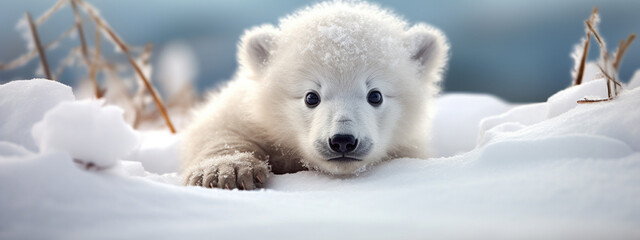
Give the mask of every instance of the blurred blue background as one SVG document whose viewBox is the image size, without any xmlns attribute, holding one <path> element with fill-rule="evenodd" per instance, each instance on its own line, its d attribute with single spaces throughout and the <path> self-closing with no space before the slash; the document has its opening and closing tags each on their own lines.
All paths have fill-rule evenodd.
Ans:
<svg viewBox="0 0 640 240">
<path fill-rule="evenodd" d="M 375 2 L 394 11 L 412 23 L 426 22 L 440 28 L 447 34 L 452 46 L 452 56 L 444 87 L 447 92 L 477 92 L 494 94 L 506 100 L 516 102 L 544 101 L 547 97 L 571 84 L 570 71 L 574 63 L 569 56 L 573 46 L 584 34 L 584 22 L 595 5 L 599 7 L 602 19 L 600 27 L 602 36 L 607 40 L 611 51 L 632 32 L 640 33 L 640 0 L 561 0 L 515 1 L 508 0 L 420 1 L 381 0 Z M 148 42 L 154 43 L 154 62 L 162 47 L 177 40 L 182 40 L 194 49 L 200 66 L 197 84 L 200 91 L 205 91 L 232 77 L 236 67 L 236 45 L 239 37 L 246 28 L 265 23 L 277 24 L 278 18 L 317 1 L 258 1 L 238 0 L 212 1 L 190 0 L 175 1 L 145 0 L 96 0 L 90 2 L 95 5 L 117 33 L 129 44 L 141 46 Z M 25 43 L 15 29 L 16 22 L 28 11 L 34 16 L 38 16 L 55 3 L 55 0 L 32 0 L 10 1 L 0 1 L 0 62 L 5 63 L 26 52 Z M 50 42 L 73 24 L 73 14 L 68 6 L 39 28 L 43 42 Z M 637 42 L 630 47 L 621 66 L 620 78 L 626 82 L 640 66 L 640 44 Z M 12 80 L 36 77 L 35 70 L 39 63 L 35 60 L 20 68 L 8 71 L 0 71 L 0 84 Z M 56 60 L 64 57 L 68 52 L 64 45 L 49 52 L 49 58 L 55 68 Z M 66 72 L 61 79 L 64 83 L 71 84 L 86 73 Z M 593 43 L 589 58 L 597 58 L 597 48 Z"/>
</svg>

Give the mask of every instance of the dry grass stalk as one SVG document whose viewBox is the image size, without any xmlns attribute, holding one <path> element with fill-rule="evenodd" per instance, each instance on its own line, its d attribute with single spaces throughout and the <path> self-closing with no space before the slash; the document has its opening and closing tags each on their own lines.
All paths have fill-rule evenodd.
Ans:
<svg viewBox="0 0 640 240">
<path fill-rule="evenodd" d="M 604 41 L 602 40 L 590 21 L 587 21 L 585 22 L 588 28 L 594 35 L 596 39 L 600 46 L 604 47 L 605 45 Z"/>
<path fill-rule="evenodd" d="M 586 39 L 585 44 L 583 49 L 583 53 L 581 58 L 579 67 L 574 84 L 575 85 L 579 85 L 581 84 L 583 79 L 586 62 L 587 57 L 588 53 L 588 49 L 590 44 L 591 34 L 587 32 L 586 35 Z"/>
<path fill-rule="evenodd" d="M 53 14 L 54 13 L 66 4 L 69 0 L 60 0 L 50 8 L 49 9 L 45 11 L 46 12 L 35 21 L 35 25 L 38 26 L 50 18 Z"/>
<path fill-rule="evenodd" d="M 84 34 L 82 22 L 82 19 L 79 13 L 77 8 L 76 1 L 74 0 L 70 0 L 72 8 L 74 13 L 76 29 L 77 29 L 81 44 L 82 54 L 86 64 L 89 66 L 90 62 L 86 40 Z"/>
<path fill-rule="evenodd" d="M 48 63 L 46 59 L 46 55 L 40 42 L 39 36 L 38 36 L 36 27 L 35 26 L 32 17 L 27 11 L 26 15 L 32 35 L 34 43 L 39 54 L 41 61 L 42 66 L 46 75 L 47 79 L 54 80 L 51 74 Z"/>
<path fill-rule="evenodd" d="M 89 68 L 89 76 L 94 86 L 94 94 L 97 99 L 101 98 L 102 96 L 96 77 L 96 66 L 90 58 L 88 49 L 83 29 L 82 20 L 77 5 L 76 0 L 69 0 L 71 4 L 74 14 L 75 20 L 75 24 L 80 38 L 82 54 L 85 65 Z M 97 35 L 96 40 L 98 43 L 95 48 L 99 48 L 99 35 Z"/>
<path fill-rule="evenodd" d="M 583 49 L 582 57 L 580 59 L 579 67 L 577 70 L 576 78 L 574 80 L 574 85 L 579 85 L 582 83 L 583 79 L 586 62 L 591 36 L 590 32 L 596 31 L 593 27 L 599 20 L 598 12 L 598 8 L 595 6 L 588 20 L 585 21 L 587 28 L 585 31 L 586 36 L 585 43 Z M 598 35 L 594 34 L 601 45 L 602 42 Z"/>
<path fill-rule="evenodd" d="M 613 74 L 609 72 L 610 68 L 609 61 L 609 54 L 606 47 L 606 43 L 600 36 L 594 26 L 597 22 L 598 17 L 597 14 L 597 8 L 595 8 L 590 18 L 585 23 L 589 31 L 593 34 L 597 41 L 601 50 L 601 59 L 603 65 L 599 64 L 597 65 L 600 71 L 606 77 L 607 91 L 608 97 L 605 99 L 597 99 L 595 100 L 585 99 L 577 101 L 579 103 L 590 103 L 608 101 L 615 99 L 619 93 L 619 88 L 622 88 L 622 84 L 616 80 L 617 72 L 619 69 L 619 65 L 626 50 L 635 38 L 635 34 L 631 34 L 626 41 L 621 41 L 612 66 Z M 580 73 L 581 75 L 585 69 L 580 69 Z M 585 49 L 585 56 L 586 54 L 586 47 Z M 613 92 L 612 89 L 612 84 L 613 86 Z"/>
<path fill-rule="evenodd" d="M 144 61 L 141 62 L 145 65 L 149 65 L 150 63 L 150 59 L 152 51 L 153 45 L 152 43 L 147 43 L 145 46 L 145 51 L 141 54 L 140 58 Z"/>
<path fill-rule="evenodd" d="M 0 70 L 7 70 L 15 68 L 23 65 L 37 55 L 37 50 L 34 49 L 33 51 L 30 51 L 20 56 L 7 64 L 0 64 Z"/>
<path fill-rule="evenodd" d="M 595 103 L 599 102 L 603 102 L 613 100 L 612 98 L 600 99 L 588 99 L 586 98 L 582 100 L 578 100 L 577 103 L 580 104 Z"/>
<path fill-rule="evenodd" d="M 159 116 L 158 112 L 153 112 L 149 113 L 145 111 L 145 90 L 141 88 L 135 94 L 134 99 L 138 99 L 139 101 L 134 103 L 135 113 L 135 117 L 133 122 L 133 126 L 136 130 L 144 120 L 151 120 L 162 116 Z M 145 51 L 138 56 L 138 62 L 144 66 L 148 66 L 150 63 L 150 59 L 152 51 L 152 44 L 148 43 L 145 47 Z M 169 107 L 168 105 L 165 106 Z"/>
<path fill-rule="evenodd" d="M 598 16 L 597 13 L 598 15 L 598 8 L 596 7 L 594 7 L 590 16 L 588 20 L 589 21 L 593 23 L 597 20 Z"/>
<path fill-rule="evenodd" d="M 101 90 L 96 77 L 98 72 L 97 66 L 98 62 L 100 59 L 101 52 L 100 41 L 100 29 L 96 27 L 96 33 L 94 39 L 94 48 L 95 46 L 94 53 L 94 58 L 91 62 L 89 74 L 94 87 L 94 93 L 97 99 L 103 98 L 105 91 Z"/>
<path fill-rule="evenodd" d="M 617 51 L 615 55 L 615 59 L 613 65 L 613 66 L 616 71 L 619 70 L 619 66 L 626 51 L 630 45 L 634 40 L 637 36 L 635 34 L 631 34 L 627 39 L 626 41 L 622 40 L 621 41 Z"/>
</svg>

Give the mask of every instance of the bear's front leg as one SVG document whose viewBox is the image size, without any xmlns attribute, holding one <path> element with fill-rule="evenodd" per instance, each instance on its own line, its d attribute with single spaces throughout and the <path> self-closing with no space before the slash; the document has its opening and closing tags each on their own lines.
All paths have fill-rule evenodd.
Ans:
<svg viewBox="0 0 640 240">
<path fill-rule="evenodd" d="M 183 180 L 186 185 L 200 186 L 210 188 L 219 188 L 232 189 L 236 188 L 246 190 L 250 190 L 261 187 L 268 177 L 269 167 L 267 163 L 255 157 L 252 153 L 242 152 L 237 152 L 224 155 L 213 156 L 202 160 L 192 165 L 183 172 Z"/>
</svg>

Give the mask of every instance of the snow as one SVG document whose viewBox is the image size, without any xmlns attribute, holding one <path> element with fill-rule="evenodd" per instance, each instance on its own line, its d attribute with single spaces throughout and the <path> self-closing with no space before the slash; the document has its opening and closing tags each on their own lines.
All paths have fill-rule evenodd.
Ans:
<svg viewBox="0 0 640 240">
<path fill-rule="evenodd" d="M 639 69 L 635 71 L 629 82 L 627 86 L 630 90 L 631 89 L 635 88 L 640 87 L 640 69 Z"/>
<path fill-rule="evenodd" d="M 585 104 L 573 104 L 578 100 L 600 94 L 598 88 L 607 88 L 596 79 L 558 92 L 546 102 L 513 105 L 487 95 L 447 94 L 438 99 L 433 129 L 433 148 L 441 156 L 428 159 L 397 159 L 382 163 L 357 177 L 340 178 L 309 171 L 271 176 L 265 189 L 254 191 L 223 190 L 181 186 L 177 175 L 179 135 L 156 131 L 139 132 L 141 144 L 128 155 L 122 155 L 111 169 L 86 169 L 73 162 L 74 156 L 68 150 L 37 152 L 24 146 L 24 142 L 4 141 L 0 145 L 0 239 L 188 239 L 193 238 L 276 239 L 415 239 L 419 238 L 498 239 L 640 239 L 640 173 L 640 110 L 640 88 L 631 88 L 631 83 L 614 101 Z M 78 117 L 78 130 L 86 130 L 87 124 L 80 113 L 70 108 L 94 104 L 91 111 L 80 111 L 87 115 L 101 115 L 110 107 L 95 106 L 95 102 L 64 102 L 43 117 L 61 111 Z M 0 85 L 0 91 L 10 84 L 18 90 L 34 84 L 28 80 Z M 21 112 L 8 118 L 36 115 L 39 108 L 20 108 Z M 49 84 L 50 91 L 42 91 L 34 100 L 51 97 L 58 85 Z M 3 106 L 25 101 L 17 95 L 3 100 Z M 113 147 L 121 143 L 109 140 L 103 147 Z M 64 127 L 53 124 L 46 129 L 52 131 Z M 77 145 L 89 144 L 76 140 Z"/>
<path fill-rule="evenodd" d="M 141 145 L 132 152 L 130 154 L 127 159 L 134 161 L 140 162 L 144 167 L 148 171 L 161 174 L 174 172 L 178 171 L 179 163 L 178 159 L 179 155 L 178 138 L 167 131 L 146 131 L 141 133 Z"/>
<path fill-rule="evenodd" d="M 6 142 L 0 141 L 0 156 L 9 157 L 18 156 L 25 156 L 31 154 L 31 152 L 23 147 L 19 145 L 14 144 L 10 142 Z"/>
<path fill-rule="evenodd" d="M 120 159 L 128 154 L 138 146 L 139 142 L 137 133 L 124 121 L 122 109 L 114 106 L 102 106 L 104 102 L 95 100 L 82 100 L 71 102 L 64 102 L 59 104 L 45 114 L 42 120 L 36 123 L 33 127 L 31 133 L 39 148 L 41 153 L 61 151 L 69 153 L 75 160 L 100 167 L 111 167 Z"/>
<path fill-rule="evenodd" d="M 489 95 L 475 94 L 454 94 L 444 95 L 436 100 L 437 110 L 435 114 L 438 117 L 433 120 L 432 133 L 434 139 L 433 144 L 434 156 L 441 157 L 451 156 L 471 150 L 476 146 L 476 142 L 479 131 L 477 123 L 484 118 L 502 113 L 510 109 L 512 106 L 495 97 Z M 452 132 L 451 129 L 457 129 Z"/>
<path fill-rule="evenodd" d="M 31 136 L 31 128 L 35 122 L 39 121 L 47 111 L 61 102 L 66 101 L 72 101 L 75 99 L 73 94 L 71 88 L 60 83 L 44 79 L 32 79 L 34 80 L 14 81 L 0 85 L 0 142 L 5 141 L 11 142 L 21 146 L 31 151 L 37 151 L 37 147 Z"/>
<path fill-rule="evenodd" d="M 576 144 L 579 148 L 585 148 L 581 152 L 589 152 L 593 154 L 602 149 L 607 149 L 603 147 L 598 147 L 595 149 L 589 149 L 585 146 L 579 146 L 581 142 L 580 138 L 588 142 L 601 140 L 605 145 L 608 142 L 617 142 L 636 152 L 640 152 L 640 128 L 636 127 L 637 123 L 640 123 L 640 115 L 637 110 L 640 103 L 640 99 L 636 98 L 640 95 L 640 88 L 636 88 L 620 96 L 616 99 L 615 104 L 582 104 L 557 117 L 519 129 L 508 131 L 502 131 L 499 129 L 493 129 L 489 130 L 490 134 L 485 133 L 481 143 L 485 144 L 492 142 L 508 142 L 540 139 L 544 140 L 558 138 L 575 138 Z M 611 110 L 612 105 L 616 106 L 616 111 Z M 538 113 L 530 111 L 531 116 Z M 565 147 L 572 144 L 559 145 Z"/>
<path fill-rule="evenodd" d="M 555 94 L 548 99 L 547 104 L 549 106 L 547 116 L 550 117 L 555 117 L 578 105 L 577 100 L 581 100 L 585 98 L 592 99 L 604 99 L 608 97 L 607 88 L 607 81 L 603 78 L 586 82 L 585 82 L 578 87 L 572 87 L 565 89 L 565 90 Z"/>
</svg>

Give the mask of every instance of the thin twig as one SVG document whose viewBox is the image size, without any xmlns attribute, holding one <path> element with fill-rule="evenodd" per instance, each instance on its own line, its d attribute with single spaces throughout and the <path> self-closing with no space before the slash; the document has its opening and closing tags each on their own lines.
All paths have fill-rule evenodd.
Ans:
<svg viewBox="0 0 640 240">
<path fill-rule="evenodd" d="M 138 57 L 142 60 L 142 64 L 147 65 L 151 64 L 150 63 L 150 59 L 152 51 L 153 44 L 151 43 L 147 43 L 145 47 L 145 51 Z"/>
<path fill-rule="evenodd" d="M 98 69 L 97 68 L 97 62 L 99 61 L 101 53 L 100 38 L 100 28 L 96 28 L 96 32 L 94 40 L 95 49 L 94 52 L 94 58 L 90 65 L 90 78 L 94 86 L 94 93 L 97 99 L 103 98 L 102 97 L 104 92 L 100 90 L 100 88 L 96 77 Z"/>
<path fill-rule="evenodd" d="M 593 23 L 596 19 L 598 12 L 598 8 L 596 7 L 594 7 L 592 11 L 592 13 L 589 18 L 588 21 L 592 22 Z"/>
<path fill-rule="evenodd" d="M 580 100 L 577 101 L 578 104 L 593 103 L 608 101 L 613 100 L 613 98 L 599 99 L 594 100 L 588 99 L 584 98 L 586 99 Z"/>
<path fill-rule="evenodd" d="M 586 35 L 587 35 L 583 51 L 583 53 L 579 67 L 575 81 L 575 85 L 580 85 L 582 82 L 587 58 L 591 35 L 587 31 Z"/>
<path fill-rule="evenodd" d="M 610 76 L 605 70 L 602 66 L 598 65 L 598 67 L 600 70 L 605 76 L 607 81 L 606 81 L 608 96 L 609 100 L 610 99 L 612 98 L 610 82 L 612 78 Z M 605 63 L 606 65 L 606 62 Z"/>
<path fill-rule="evenodd" d="M 79 13 L 77 8 L 76 1 L 74 0 L 70 0 L 74 14 L 76 27 L 80 38 L 81 44 L 82 54 L 86 64 L 88 67 L 90 64 L 90 62 L 86 40 L 84 34 L 82 22 L 82 19 Z"/>
<path fill-rule="evenodd" d="M 40 42 L 39 36 L 38 36 L 36 27 L 35 26 L 32 17 L 27 11 L 26 15 L 30 28 L 34 42 L 36 46 L 36 48 L 40 56 L 41 62 L 47 79 L 53 80 L 55 81 L 52 77 L 46 58 L 46 55 Z"/>
<path fill-rule="evenodd" d="M 590 31 L 593 33 L 597 41 L 600 45 L 600 46 L 604 46 L 604 43 L 595 29 L 590 22 L 591 21 L 587 21 L 585 22 Z"/>
<path fill-rule="evenodd" d="M 610 86 L 611 85 L 610 82 L 613 82 L 614 86 L 615 89 L 618 86 L 622 87 L 622 84 L 609 75 L 602 66 L 598 65 L 598 67 L 600 70 L 605 76 L 607 80 L 607 84 L 608 94 L 609 98 L 613 98 L 613 97 L 617 96 L 617 90 L 617 89 L 615 90 L 616 94 L 616 95 L 612 95 L 611 93 Z"/>
<path fill-rule="evenodd" d="M 141 101 L 134 101 L 135 117 L 133 123 L 133 128 L 137 130 L 142 121 L 144 117 L 151 114 L 145 114 L 144 110 L 146 105 L 144 99 L 145 89 L 139 88 L 133 99 L 138 99 Z M 150 59 L 152 48 L 152 44 L 148 43 L 145 48 L 145 51 L 141 53 L 138 57 L 138 61 L 143 65 L 148 65 Z M 155 116 L 158 117 L 160 116 Z"/>
<path fill-rule="evenodd" d="M 56 4 L 49 9 L 35 21 L 35 25 L 38 26 L 44 22 L 54 13 L 62 7 L 68 0 L 59 0 Z"/>
<path fill-rule="evenodd" d="M 620 43 L 618 50 L 616 54 L 615 60 L 613 64 L 613 66 L 616 71 L 619 70 L 619 66 L 626 51 L 629 46 L 634 40 L 636 38 L 636 34 L 632 34 L 627 38 L 626 43 L 623 39 Z"/>
<path fill-rule="evenodd" d="M 10 62 L 6 64 L 0 64 L 0 70 L 7 70 L 12 69 L 16 67 L 21 66 L 26 63 L 38 54 L 36 49 L 33 50 L 28 52 L 22 55 Z"/>
<path fill-rule="evenodd" d="M 77 26 L 78 34 L 80 37 L 82 53 L 83 58 L 85 65 L 89 67 L 90 71 L 89 72 L 89 77 L 92 81 L 94 88 L 94 94 L 97 99 L 101 98 L 101 95 L 98 83 L 97 84 L 95 64 L 90 59 L 89 53 L 84 33 L 83 28 L 82 22 L 82 18 L 79 12 L 77 7 L 76 0 L 70 0 L 72 7 L 74 13 L 76 26 Z M 96 38 L 97 44 L 99 44 L 99 34 Z M 99 45 L 96 45 L 96 48 L 99 49 Z"/>
</svg>

